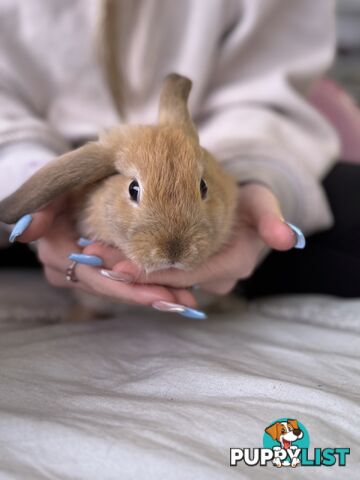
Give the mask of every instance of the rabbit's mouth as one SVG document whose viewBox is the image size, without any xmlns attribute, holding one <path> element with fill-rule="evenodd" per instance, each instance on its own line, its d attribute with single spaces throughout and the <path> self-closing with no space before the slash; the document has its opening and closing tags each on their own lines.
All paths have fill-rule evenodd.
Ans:
<svg viewBox="0 0 360 480">
<path fill-rule="evenodd" d="M 136 258 L 133 254 L 128 256 L 143 270 L 148 274 L 151 273 L 164 270 L 190 270 L 194 266 L 189 262 L 184 261 L 186 260 L 177 261 L 166 258 L 148 254 L 146 257 Z"/>
<path fill-rule="evenodd" d="M 172 269 L 181 270 L 186 270 L 188 269 L 183 263 L 179 262 L 165 262 L 163 263 L 146 269 L 148 273 L 152 273 L 156 271 Z"/>
</svg>

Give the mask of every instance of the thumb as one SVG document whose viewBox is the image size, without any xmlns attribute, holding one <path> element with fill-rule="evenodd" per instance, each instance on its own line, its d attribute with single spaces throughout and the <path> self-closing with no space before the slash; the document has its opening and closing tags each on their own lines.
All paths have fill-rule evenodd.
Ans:
<svg viewBox="0 0 360 480">
<path fill-rule="evenodd" d="M 286 222 L 283 217 L 279 203 L 272 191 L 266 187 L 258 185 L 252 187 L 257 189 L 253 194 L 249 202 L 249 206 L 254 225 L 259 235 L 266 245 L 274 249 L 284 251 L 293 248 L 303 248 L 305 245 L 305 240 L 301 230 Z"/>
<path fill-rule="evenodd" d="M 46 234 L 53 224 L 55 218 L 62 209 L 62 202 L 55 201 L 43 209 L 30 215 L 26 215 L 20 219 L 14 226 L 10 235 L 9 239 L 11 243 L 17 241 L 23 243 L 28 243 L 37 240 Z"/>
<path fill-rule="evenodd" d="M 264 212 L 264 213 L 259 220 L 257 229 L 260 237 L 267 245 L 276 250 L 285 251 L 295 247 L 298 242 L 297 236 L 293 229 L 280 217 L 274 212 Z"/>
</svg>

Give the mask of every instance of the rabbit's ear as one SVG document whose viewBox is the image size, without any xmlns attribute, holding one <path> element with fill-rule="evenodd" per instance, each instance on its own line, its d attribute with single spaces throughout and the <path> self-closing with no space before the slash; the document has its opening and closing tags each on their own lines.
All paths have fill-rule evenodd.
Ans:
<svg viewBox="0 0 360 480">
<path fill-rule="evenodd" d="M 65 154 L 53 160 L 43 167 L 31 177 L 17 190 L 11 195 L 0 202 L 0 221 L 10 224 L 15 222 L 24 215 L 30 213 L 34 212 L 43 207 L 60 195 L 74 188 L 88 185 L 111 175 L 116 172 L 112 156 L 109 151 L 96 142 L 86 144 L 75 150 Z"/>
<path fill-rule="evenodd" d="M 168 124 L 169 125 L 179 126 L 185 130 L 187 134 L 198 140 L 198 135 L 189 113 L 187 106 L 188 97 L 193 83 L 187 78 L 176 73 L 172 73 L 165 78 L 162 89 L 160 98 L 159 115 L 159 124 L 164 125 Z"/>
</svg>

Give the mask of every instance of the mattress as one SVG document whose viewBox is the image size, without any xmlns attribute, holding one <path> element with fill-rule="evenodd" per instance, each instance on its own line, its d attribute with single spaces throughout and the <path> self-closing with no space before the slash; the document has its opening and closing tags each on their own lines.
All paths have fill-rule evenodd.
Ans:
<svg viewBox="0 0 360 480">
<path fill-rule="evenodd" d="M 360 427 L 360 301 L 321 296 L 292 296 L 267 298 L 247 304 L 240 299 L 229 299 L 211 310 L 208 320 L 199 321 L 149 309 L 122 308 L 107 320 L 74 322 L 65 320 L 73 302 L 68 293 L 47 287 L 39 275 L 32 273 L 3 271 L 0 276 L 0 480 L 84 479 L 89 480 L 149 479 L 200 480 L 237 479 L 296 478 L 358 478 Z M 266 427 L 283 418 L 296 419 L 307 431 L 310 438 L 309 453 L 315 448 L 351 448 L 345 466 L 304 466 L 276 468 L 271 462 L 266 466 L 250 466 L 241 461 L 230 467 L 230 449 L 261 449 Z"/>
</svg>

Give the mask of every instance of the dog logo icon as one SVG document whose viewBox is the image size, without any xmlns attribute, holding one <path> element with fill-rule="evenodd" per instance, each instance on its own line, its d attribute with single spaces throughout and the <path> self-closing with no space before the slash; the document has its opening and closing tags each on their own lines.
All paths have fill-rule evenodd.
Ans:
<svg viewBox="0 0 360 480">
<path fill-rule="evenodd" d="M 257 467 L 276 466 L 277 468 L 286 467 L 292 468 L 306 466 L 321 467 L 323 466 L 327 468 L 336 465 L 343 467 L 346 466 L 347 457 L 350 453 L 350 447 L 316 447 L 310 450 L 310 438 L 308 430 L 301 422 L 294 418 L 284 418 L 279 418 L 267 426 L 263 431 L 263 447 L 230 447 L 230 466 L 235 467 L 241 464 L 251 467 Z"/>
<path fill-rule="evenodd" d="M 265 431 L 277 444 L 273 446 L 273 450 L 284 450 L 288 452 L 296 452 L 300 447 L 295 443 L 304 437 L 304 431 L 300 428 L 299 423 L 296 419 L 282 419 L 284 420 L 277 421 L 266 428 Z M 296 456 L 290 455 L 290 458 L 281 461 L 279 457 L 274 458 L 273 464 L 279 468 L 283 466 L 290 466 L 294 468 L 300 464 L 300 459 Z"/>
</svg>

